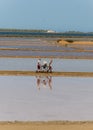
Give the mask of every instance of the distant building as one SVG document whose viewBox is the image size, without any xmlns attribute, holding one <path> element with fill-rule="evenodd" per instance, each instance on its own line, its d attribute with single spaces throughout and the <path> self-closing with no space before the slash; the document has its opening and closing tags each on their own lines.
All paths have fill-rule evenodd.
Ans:
<svg viewBox="0 0 93 130">
<path fill-rule="evenodd" d="M 54 33 L 56 32 L 52 30 L 48 30 L 47 33 Z"/>
</svg>

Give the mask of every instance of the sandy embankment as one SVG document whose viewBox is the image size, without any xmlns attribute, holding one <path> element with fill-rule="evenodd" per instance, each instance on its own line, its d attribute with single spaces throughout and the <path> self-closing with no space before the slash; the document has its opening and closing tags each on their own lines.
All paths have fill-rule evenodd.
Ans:
<svg viewBox="0 0 93 130">
<path fill-rule="evenodd" d="M 56 122 L 1 122 L 0 125 L 0 130 L 93 130 L 93 122 L 70 122 L 58 121 Z"/>
<path fill-rule="evenodd" d="M 57 39 L 57 44 L 62 45 L 93 45 L 93 41 L 77 41 L 71 40 L 67 39 L 69 40 L 60 39 L 58 41 Z"/>
<path fill-rule="evenodd" d="M 29 71 L 14 71 L 16 70 L 12 71 L 6 71 L 2 70 L 1 72 L 0 70 L 0 75 L 6 75 L 10 76 L 8 75 L 13 76 L 43 76 L 41 75 L 46 76 L 62 76 L 67 77 L 65 76 L 70 77 L 93 77 L 93 72 L 56 72 L 48 73 L 50 72 L 46 73 L 48 72 L 43 72 Z"/>
</svg>

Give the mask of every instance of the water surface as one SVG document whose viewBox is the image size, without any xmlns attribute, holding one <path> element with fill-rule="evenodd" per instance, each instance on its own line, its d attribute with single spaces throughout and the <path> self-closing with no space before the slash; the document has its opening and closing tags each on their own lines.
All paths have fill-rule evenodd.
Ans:
<svg viewBox="0 0 93 130">
<path fill-rule="evenodd" d="M 79 78 L 73 77 L 75 78 L 69 77 L 52 77 L 50 82 L 47 78 L 51 78 L 50 77 L 36 77 L 26 76 L 28 77 L 20 76 L 0 76 L 0 120 L 3 121 L 12 121 L 16 120 L 23 121 L 37 121 L 58 120 L 80 120 L 78 121 L 84 120 L 82 121 L 89 120 L 93 120 L 93 78 Z M 38 82 L 38 78 L 40 78 L 40 81 L 38 85 Z M 49 85 L 49 81 L 50 83 L 52 85 Z M 45 83 L 46 80 L 46 85 Z"/>
<path fill-rule="evenodd" d="M 71 59 L 53 59 L 53 64 L 52 62 L 53 70 L 53 71 L 68 72 L 93 72 L 93 60 L 87 60 Z M 38 59 L 36 58 L 0 58 L 0 70 L 23 70 L 34 71 L 36 70 L 37 62 Z M 44 59 L 42 57 L 41 62 L 42 65 L 44 60 L 46 60 L 49 64 L 49 61 L 52 59 L 46 59 L 48 58 Z"/>
</svg>

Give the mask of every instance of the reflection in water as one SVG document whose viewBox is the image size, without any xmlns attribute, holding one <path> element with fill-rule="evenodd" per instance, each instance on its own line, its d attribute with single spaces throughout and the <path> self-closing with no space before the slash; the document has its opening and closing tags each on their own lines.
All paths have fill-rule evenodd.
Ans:
<svg viewBox="0 0 93 130">
<path fill-rule="evenodd" d="M 51 91 L 52 89 L 52 77 L 50 76 L 36 76 L 37 82 L 37 87 L 40 91 L 40 87 L 45 87 L 43 88 L 49 87 Z"/>
<path fill-rule="evenodd" d="M 14 120 L 21 121 L 49 121 L 55 120 L 53 121 L 62 120 L 80 121 L 84 121 L 88 120 L 93 121 L 93 78 L 72 77 L 48 77 L 44 77 L 40 76 L 36 77 L 32 76 L 0 76 L 0 121 L 16 121 Z M 48 90 L 52 89 L 52 91 L 48 91 L 42 88 L 43 84 L 46 86 Z M 40 90 L 36 91 L 38 86 Z"/>
</svg>

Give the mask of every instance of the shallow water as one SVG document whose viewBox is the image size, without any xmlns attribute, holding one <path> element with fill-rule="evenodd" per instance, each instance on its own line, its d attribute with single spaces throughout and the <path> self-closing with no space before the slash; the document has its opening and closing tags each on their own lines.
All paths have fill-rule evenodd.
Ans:
<svg viewBox="0 0 93 130">
<path fill-rule="evenodd" d="M 53 70 L 54 71 L 58 71 L 62 72 L 60 71 L 66 72 L 64 71 L 69 72 L 93 72 L 93 60 L 87 60 L 71 59 L 53 59 L 53 64 L 52 62 Z M 0 58 L 0 70 L 23 70 L 34 71 L 36 70 L 37 60 L 39 59 L 35 58 Z M 46 60 L 49 64 L 50 59 L 41 59 L 41 64 L 43 64 L 43 61 Z"/>
<path fill-rule="evenodd" d="M 2 45 L 1 47 L 0 45 L 0 49 L 10 49 L 8 48 L 12 49 L 10 48 L 15 49 L 24 49 L 22 48 L 36 50 L 40 50 L 45 51 L 43 50 L 50 51 L 55 51 L 53 50 L 58 51 L 63 51 L 64 50 L 68 51 L 71 50 L 69 51 L 74 50 L 76 49 L 72 48 L 60 46 L 56 47 L 58 46 L 48 45 L 50 46 L 46 45 L 47 46 L 43 45 L 42 46 L 38 45 L 20 45 L 22 46 L 18 45 L 13 45 L 15 46 L 11 45 L 9 46 L 7 45 Z"/>
<path fill-rule="evenodd" d="M 44 51 L 44 47 L 42 50 L 43 51 L 35 51 L 31 50 L 33 51 L 23 50 L 0 50 L 0 56 L 7 56 L 5 57 L 10 56 L 34 56 L 32 57 L 38 56 L 43 57 L 41 56 L 48 57 L 57 57 L 55 58 L 60 57 L 73 57 L 71 58 L 76 57 L 80 58 L 81 56 L 81 58 L 84 57 L 88 59 L 92 58 L 93 60 L 93 52 L 63 52 L 65 51 L 61 52 L 56 52 L 52 51 L 54 52 L 50 51 Z"/>
<path fill-rule="evenodd" d="M 67 46 L 60 46 L 56 44 L 57 38 L 16 38 L 18 37 L 14 38 L 10 38 L 6 37 L 8 38 L 0 38 L 0 56 L 41 56 L 52 57 L 50 56 L 57 57 L 76 57 L 80 58 L 81 57 L 85 58 L 84 57 L 88 59 L 91 58 L 93 58 L 93 53 L 91 49 L 92 48 L 93 50 L 93 46 L 76 45 L 72 46 L 71 45 Z M 83 50 L 87 51 L 88 52 L 83 52 Z M 25 50 L 22 49 L 25 48 Z"/>
<path fill-rule="evenodd" d="M 28 77 L 20 76 L 0 76 L 0 120 L 3 121 L 12 121 L 16 120 L 23 121 L 37 121 L 58 120 L 86 120 L 93 120 L 93 78 L 79 78 L 73 77 L 75 78 L 69 77 L 34 77 L 26 76 Z M 51 80 L 48 79 L 52 78 L 51 79 Z M 37 81 L 40 80 L 39 82 Z"/>
</svg>

